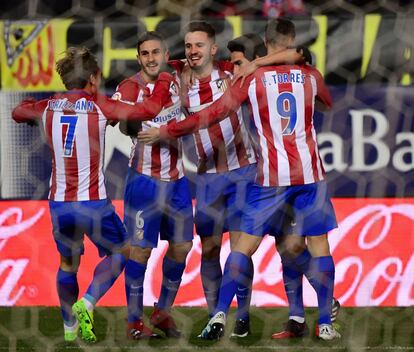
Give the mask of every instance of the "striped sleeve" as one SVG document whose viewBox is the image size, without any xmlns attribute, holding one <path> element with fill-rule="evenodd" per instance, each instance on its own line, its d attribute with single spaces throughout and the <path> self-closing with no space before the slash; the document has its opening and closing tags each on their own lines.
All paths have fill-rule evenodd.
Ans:
<svg viewBox="0 0 414 352">
<path fill-rule="evenodd" d="M 225 119 L 230 113 L 235 112 L 240 108 L 241 104 L 247 97 L 249 83 L 252 78 L 246 80 L 242 88 L 239 88 L 238 85 L 232 86 L 217 100 L 208 107 L 202 110 L 195 112 L 184 120 L 179 122 L 173 121 L 163 128 L 160 131 L 162 138 L 167 139 L 171 137 L 177 138 L 189 134 L 196 132 L 200 129 L 209 127 Z"/>
<path fill-rule="evenodd" d="M 96 101 L 97 104 L 101 109 L 103 113 L 108 120 L 114 120 L 119 121 L 127 119 L 134 120 L 149 120 L 155 117 L 170 100 L 170 93 L 169 89 L 174 76 L 164 72 L 159 75 L 159 77 L 154 88 L 153 92 L 149 98 L 145 102 L 132 104 L 128 104 L 124 102 L 111 99 L 105 96 L 100 95 Z"/>
<path fill-rule="evenodd" d="M 23 101 L 13 110 L 12 115 L 13 120 L 19 123 L 30 122 L 35 120 L 39 120 L 41 119 L 46 108 L 48 103 L 48 99 L 37 101 L 33 99 L 28 99 Z"/>
</svg>

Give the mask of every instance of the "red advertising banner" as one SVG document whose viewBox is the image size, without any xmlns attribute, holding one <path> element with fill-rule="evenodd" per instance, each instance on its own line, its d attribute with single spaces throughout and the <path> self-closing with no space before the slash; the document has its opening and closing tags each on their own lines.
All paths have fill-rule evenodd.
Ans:
<svg viewBox="0 0 414 352">
<path fill-rule="evenodd" d="M 351 198 L 333 200 L 339 224 L 339 228 L 330 233 L 329 240 L 336 265 L 336 276 L 335 295 L 344 306 L 409 306 L 414 304 L 414 199 L 372 199 Z M 0 306 L 25 306 L 40 305 L 53 306 L 58 305 L 55 283 L 56 272 L 59 264 L 59 258 L 52 235 L 47 201 L 1 201 L 0 206 Z M 278 306 L 287 304 L 282 279 L 280 258 L 276 251 L 273 238 L 266 236 L 253 258 L 255 269 L 252 304 L 258 306 Z M 195 236 L 192 250 L 188 258 L 187 266 L 175 304 L 185 306 L 197 306 L 206 305 L 199 275 L 201 246 L 198 236 Z M 161 241 L 159 247 L 153 251 L 148 265 L 144 290 L 144 305 L 151 305 L 157 300 L 161 279 L 161 262 L 167 246 L 167 242 Z M 99 260 L 96 248 L 87 240 L 85 254 L 82 260 L 78 276 L 81 295 L 90 281 L 95 263 Z M 123 276 L 103 298 L 99 304 L 109 306 L 125 305 L 124 282 Z M 304 290 L 305 305 L 312 306 L 316 305 L 316 296 L 305 279 Z M 228 238 L 224 237 L 221 260 L 223 265 L 230 250 Z M 122 217 L 123 205 L 122 201 L 114 201 L 118 212 Z"/>
</svg>

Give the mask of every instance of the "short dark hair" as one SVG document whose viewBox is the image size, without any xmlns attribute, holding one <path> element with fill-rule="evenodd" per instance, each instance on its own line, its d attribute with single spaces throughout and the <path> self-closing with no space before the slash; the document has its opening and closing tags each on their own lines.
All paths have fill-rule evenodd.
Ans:
<svg viewBox="0 0 414 352">
<path fill-rule="evenodd" d="M 215 41 L 215 37 L 216 33 L 214 27 L 209 23 L 205 21 L 191 21 L 185 28 L 185 33 L 194 32 L 198 31 L 205 32 L 209 38 L 213 40 L 214 43 Z"/>
<path fill-rule="evenodd" d="M 167 50 L 167 46 L 164 38 L 161 34 L 155 31 L 147 31 L 140 35 L 138 38 L 137 46 L 136 46 L 138 54 L 139 54 L 140 46 L 145 42 L 151 40 L 155 40 L 160 42 L 162 47 L 165 51 Z"/>
<path fill-rule="evenodd" d="M 265 39 L 267 43 L 272 44 L 283 44 L 287 38 L 292 38 L 294 39 L 296 35 L 295 26 L 293 22 L 287 19 L 281 18 L 277 18 L 279 19 L 274 19 L 268 22 L 265 29 Z"/>
<path fill-rule="evenodd" d="M 243 52 L 247 60 L 252 61 L 258 56 L 259 57 L 265 56 L 267 54 L 267 50 L 264 43 L 263 39 L 258 35 L 253 33 L 249 33 L 236 38 L 228 42 L 227 47 L 230 52 L 234 52 L 236 51 Z"/>
<path fill-rule="evenodd" d="M 65 52 L 65 57 L 57 61 L 56 66 L 56 70 L 60 76 L 64 85 L 68 89 L 83 89 L 89 81 L 91 75 L 96 75 L 100 70 L 96 57 L 92 53 L 87 47 L 69 47 Z"/>
</svg>

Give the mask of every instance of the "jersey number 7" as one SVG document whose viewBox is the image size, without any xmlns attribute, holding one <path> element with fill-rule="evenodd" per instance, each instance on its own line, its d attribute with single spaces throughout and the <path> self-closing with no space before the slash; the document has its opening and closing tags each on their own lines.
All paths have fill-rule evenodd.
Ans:
<svg viewBox="0 0 414 352">
<path fill-rule="evenodd" d="M 60 121 L 62 125 L 62 133 L 65 133 L 64 140 L 64 145 L 63 147 L 64 151 L 63 156 L 66 157 L 71 157 L 72 155 L 74 145 L 74 141 L 76 125 L 78 120 L 78 116 L 74 115 L 62 115 Z M 66 127 L 66 129 L 63 128 Z"/>
</svg>

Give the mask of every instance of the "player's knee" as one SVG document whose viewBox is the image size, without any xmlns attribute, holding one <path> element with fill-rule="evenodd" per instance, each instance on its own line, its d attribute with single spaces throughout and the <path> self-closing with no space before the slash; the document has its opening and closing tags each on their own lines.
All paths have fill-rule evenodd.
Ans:
<svg viewBox="0 0 414 352">
<path fill-rule="evenodd" d="M 298 243 L 292 242 L 294 243 L 290 243 L 286 246 L 285 247 L 285 253 L 290 256 L 293 257 L 295 257 L 302 253 L 305 249 L 306 247 L 305 243 Z"/>
<path fill-rule="evenodd" d="M 286 235 L 276 239 L 277 248 L 281 257 L 285 257 L 294 258 L 303 252 L 306 248 L 306 244 L 305 240 L 302 236 L 294 235 Z"/>
<path fill-rule="evenodd" d="M 192 247 L 192 241 L 188 241 L 178 244 L 177 249 L 180 254 L 187 256 L 187 254 L 191 251 Z"/>
<path fill-rule="evenodd" d="M 232 251 L 235 247 L 241 235 L 241 232 L 233 231 L 234 232 L 230 232 L 230 247 Z"/>
<path fill-rule="evenodd" d="M 129 244 L 125 244 L 124 246 L 113 252 L 115 253 L 119 253 L 121 254 L 128 260 L 130 257 L 131 246 Z"/>
<path fill-rule="evenodd" d="M 167 256 L 177 262 L 183 262 L 185 261 L 188 254 L 191 250 L 192 246 L 192 241 L 185 241 L 187 242 L 179 243 L 170 243 L 169 248 L 167 252 Z"/>
<path fill-rule="evenodd" d="M 144 248 L 137 246 L 131 246 L 130 251 L 130 256 L 129 258 L 133 260 L 142 264 L 146 264 L 148 261 L 150 257 L 152 250 L 152 248 Z"/>
<path fill-rule="evenodd" d="M 221 244 L 221 237 L 217 236 L 213 236 L 209 237 L 205 237 L 201 239 L 202 249 L 202 259 L 208 260 L 212 260 L 219 257 L 220 256 Z"/>
<path fill-rule="evenodd" d="M 239 239 L 232 250 L 233 251 L 242 253 L 250 257 L 255 253 L 260 244 L 262 240 L 262 237 L 246 234 L 248 233 L 242 233 Z"/>
<path fill-rule="evenodd" d="M 220 255 L 220 250 L 221 250 L 220 246 L 213 245 L 209 245 L 209 246 L 202 247 L 202 258 L 207 260 L 211 260 L 219 257 Z"/>
<path fill-rule="evenodd" d="M 308 236 L 307 239 L 307 244 L 309 251 L 313 257 L 328 256 L 330 255 L 330 251 L 328 239 L 326 234 L 318 236 Z"/>
<path fill-rule="evenodd" d="M 61 255 L 60 258 L 60 269 L 67 272 L 77 272 L 80 264 L 80 256 L 76 256 L 66 257 Z"/>
</svg>

